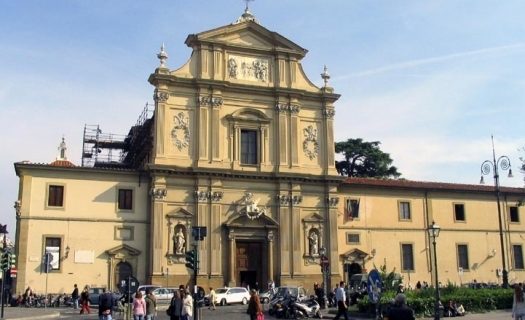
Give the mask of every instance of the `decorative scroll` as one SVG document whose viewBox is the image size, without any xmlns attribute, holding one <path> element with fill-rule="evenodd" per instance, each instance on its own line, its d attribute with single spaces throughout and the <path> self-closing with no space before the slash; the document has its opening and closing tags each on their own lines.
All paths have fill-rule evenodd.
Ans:
<svg viewBox="0 0 525 320">
<path fill-rule="evenodd" d="M 277 200 L 279 201 L 279 205 L 282 206 L 286 206 L 290 204 L 294 205 L 292 206 L 298 205 L 302 202 L 303 198 L 303 196 L 301 195 L 288 195 L 281 194 L 277 195 Z"/>
<path fill-rule="evenodd" d="M 256 58 L 250 57 L 236 56 L 230 55 L 227 66 L 228 75 L 230 79 L 235 79 L 252 81 L 261 82 L 268 82 L 269 72 L 269 63 L 268 59 Z"/>
<path fill-rule="evenodd" d="M 178 115 L 174 116 L 174 122 L 175 124 L 171 132 L 172 139 L 175 145 L 180 152 L 184 148 L 188 146 L 190 141 L 190 133 L 189 126 L 188 122 L 189 122 L 188 118 L 181 111 Z"/>
<path fill-rule="evenodd" d="M 305 139 L 303 142 L 303 149 L 305 153 L 308 157 L 311 160 L 317 157 L 319 150 L 319 144 L 317 140 L 317 129 L 314 129 L 311 125 L 304 129 L 303 128 L 303 133 L 305 137 Z"/>
<path fill-rule="evenodd" d="M 199 104 L 202 106 L 206 106 L 219 107 L 223 105 L 223 98 L 221 97 L 204 96 L 200 96 L 199 99 Z"/>
<path fill-rule="evenodd" d="M 166 198 L 167 192 L 166 188 L 153 188 L 150 190 L 150 194 L 154 199 L 158 200 L 162 200 Z"/>
<path fill-rule="evenodd" d="M 166 102 L 170 96 L 168 92 L 160 91 L 156 90 L 154 94 L 154 100 L 158 102 Z"/>
<path fill-rule="evenodd" d="M 214 202 L 217 202 L 223 199 L 223 192 L 219 191 L 213 191 L 215 192 L 209 191 L 205 191 L 195 190 L 194 193 L 195 198 L 200 202 L 202 202 L 210 200 Z"/>
<path fill-rule="evenodd" d="M 329 119 L 333 119 L 335 115 L 335 110 L 333 109 L 324 109 L 324 115 Z"/>
<path fill-rule="evenodd" d="M 283 113 L 288 112 L 296 114 L 299 113 L 300 109 L 300 106 L 286 103 L 277 103 L 275 107 L 276 109 L 279 113 Z"/>
</svg>

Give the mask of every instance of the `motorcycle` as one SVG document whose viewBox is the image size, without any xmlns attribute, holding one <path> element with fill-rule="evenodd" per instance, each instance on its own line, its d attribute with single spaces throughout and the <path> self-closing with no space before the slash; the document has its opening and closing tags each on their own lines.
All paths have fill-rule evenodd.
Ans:
<svg viewBox="0 0 525 320">
<path fill-rule="evenodd" d="M 319 318 L 323 318 L 323 315 L 321 313 L 319 304 L 314 296 L 311 296 L 310 298 L 303 301 L 295 301 L 294 303 L 294 307 L 296 311 L 296 315 L 300 315 L 300 317 L 304 317 L 308 318 L 313 317 Z"/>
</svg>

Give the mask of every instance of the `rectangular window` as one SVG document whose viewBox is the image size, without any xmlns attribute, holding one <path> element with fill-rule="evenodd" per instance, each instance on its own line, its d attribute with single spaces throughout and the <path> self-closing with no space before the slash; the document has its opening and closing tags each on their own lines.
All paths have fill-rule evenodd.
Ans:
<svg viewBox="0 0 525 320">
<path fill-rule="evenodd" d="M 347 219 L 351 220 L 359 218 L 359 208 L 360 200 L 358 199 L 346 199 L 346 209 L 345 207 L 346 215 Z"/>
<path fill-rule="evenodd" d="M 54 185 L 49 185 L 48 196 L 48 206 L 59 207 L 63 207 L 63 200 L 64 186 Z"/>
<path fill-rule="evenodd" d="M 455 221 L 465 221 L 465 211 L 464 204 L 454 204 L 454 207 Z"/>
<path fill-rule="evenodd" d="M 469 270 L 469 265 L 468 250 L 468 246 L 464 244 L 457 245 L 458 264 L 458 268 L 462 268 L 464 270 Z"/>
<path fill-rule="evenodd" d="M 518 207 L 516 206 L 511 206 L 510 208 L 509 206 L 509 210 L 510 220 L 512 222 L 519 222 L 519 214 Z"/>
<path fill-rule="evenodd" d="M 400 201 L 399 204 L 399 216 L 400 220 L 410 220 L 411 218 L 410 206 L 410 202 L 406 201 Z"/>
<path fill-rule="evenodd" d="M 249 164 L 254 165 L 258 163 L 257 140 L 257 131 L 253 130 L 241 130 L 241 164 Z"/>
<path fill-rule="evenodd" d="M 118 192 L 118 209 L 121 210 L 132 210 L 133 208 L 133 193 L 131 189 L 119 189 Z"/>
<path fill-rule="evenodd" d="M 522 246 L 520 245 L 513 245 L 513 255 L 514 269 L 525 269 L 525 265 L 524 264 Z"/>
<path fill-rule="evenodd" d="M 412 244 L 403 244 L 401 245 L 402 253 L 402 270 L 405 271 L 414 271 L 414 265 L 413 248 Z"/>
<path fill-rule="evenodd" d="M 61 238 L 55 237 L 46 237 L 45 240 L 45 248 L 44 255 L 48 253 L 51 254 L 51 259 L 50 263 L 52 271 L 53 270 L 60 270 L 61 248 Z"/>
<path fill-rule="evenodd" d="M 360 235 L 357 233 L 347 233 L 347 244 L 359 244 L 360 242 Z"/>
</svg>

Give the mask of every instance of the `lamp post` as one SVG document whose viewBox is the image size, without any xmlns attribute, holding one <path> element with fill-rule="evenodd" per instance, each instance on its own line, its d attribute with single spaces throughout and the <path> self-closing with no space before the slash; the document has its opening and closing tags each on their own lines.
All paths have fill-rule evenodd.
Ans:
<svg viewBox="0 0 525 320">
<path fill-rule="evenodd" d="M 438 277 L 437 258 L 436 243 L 436 239 L 439 235 L 440 229 L 439 225 L 438 225 L 433 221 L 431 225 L 427 229 L 430 237 L 432 238 L 433 247 L 434 255 L 434 262 L 435 284 L 435 302 L 434 319 L 439 320 L 440 318 L 440 301 L 439 284 Z"/>
<path fill-rule="evenodd" d="M 497 203 L 499 230 L 500 241 L 502 260 L 502 285 L 504 288 L 508 288 L 508 274 L 506 266 L 505 251 L 503 232 L 502 215 L 500 201 L 500 194 L 499 175 L 498 168 L 504 171 L 508 170 L 508 176 L 509 178 L 513 177 L 511 167 L 510 159 L 506 155 L 500 156 L 496 161 L 493 136 L 491 136 L 492 142 L 493 160 L 485 160 L 481 165 L 481 175 L 480 184 L 484 184 L 483 175 L 488 175 L 492 170 L 494 180 L 495 192 Z"/>
<path fill-rule="evenodd" d="M 324 308 L 327 308 L 327 286 L 329 265 L 329 261 L 327 256 L 326 255 L 326 248 L 322 247 L 319 250 L 320 258 L 320 262 L 322 274 L 323 282 L 323 304 Z"/>
<path fill-rule="evenodd" d="M 2 273 L 1 294 L 0 292 L 1 305 L 0 318 L 3 319 L 4 317 L 4 303 L 5 297 L 4 297 L 6 274 L 7 274 L 6 269 L 2 268 Z M 1 225 L 0 223 L 0 234 L 4 235 L 3 236 L 3 239 L 2 243 L 3 245 L 2 252 L 1 254 L 3 259 L 5 253 L 7 252 L 7 236 L 8 232 L 7 229 L 7 225 Z"/>
</svg>

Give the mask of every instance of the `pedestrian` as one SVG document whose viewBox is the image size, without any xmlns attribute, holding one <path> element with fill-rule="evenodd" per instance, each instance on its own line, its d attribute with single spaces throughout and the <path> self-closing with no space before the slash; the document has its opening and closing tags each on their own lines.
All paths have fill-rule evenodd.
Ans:
<svg viewBox="0 0 525 320">
<path fill-rule="evenodd" d="M 144 320 L 144 316 L 146 312 L 146 304 L 141 292 L 139 291 L 135 294 L 135 298 L 133 300 L 133 316 L 134 320 Z"/>
<path fill-rule="evenodd" d="M 103 294 L 99 295 L 99 299 L 98 303 L 99 309 L 98 316 L 99 314 L 99 320 L 112 320 L 112 312 L 115 305 L 115 300 L 112 293 L 107 292 L 105 288 L 102 289 L 102 293 Z"/>
<path fill-rule="evenodd" d="M 74 289 L 71 295 L 72 300 L 74 309 L 78 309 L 79 305 L 79 291 L 77 285 L 78 284 L 74 284 Z"/>
<path fill-rule="evenodd" d="M 89 314 L 90 312 L 90 302 L 89 287 L 86 285 L 81 293 L 80 298 L 81 296 L 81 307 L 80 314 Z"/>
<path fill-rule="evenodd" d="M 420 281 L 417 281 L 416 286 L 416 290 L 418 290 L 418 291 L 422 289 L 422 285 Z"/>
<path fill-rule="evenodd" d="M 177 289 L 174 293 L 174 294 L 170 303 L 169 309 L 170 313 L 169 311 L 170 320 L 181 320 L 182 306 L 181 291 Z"/>
<path fill-rule="evenodd" d="M 146 296 L 144 300 L 145 300 L 146 304 L 146 320 L 153 320 L 156 318 L 156 314 L 157 304 L 156 298 L 153 294 L 150 288 L 149 287 L 146 291 Z"/>
<path fill-rule="evenodd" d="M 404 293 L 405 291 L 404 286 L 401 282 L 398 286 L 397 291 L 396 293 L 398 294 L 400 293 Z"/>
<path fill-rule="evenodd" d="M 387 315 L 388 320 L 415 320 L 414 312 L 411 308 L 406 305 L 406 296 L 402 293 L 396 294 L 394 305 L 388 312 Z"/>
<path fill-rule="evenodd" d="M 335 299 L 337 304 L 338 310 L 336 315 L 333 319 L 339 319 L 340 316 L 343 315 L 345 320 L 346 320 L 350 319 L 348 317 L 346 301 L 346 294 L 344 288 L 344 281 L 341 281 L 338 286 L 335 293 Z"/>
<path fill-rule="evenodd" d="M 182 320 L 190 320 L 192 319 L 193 311 L 193 299 L 189 291 L 187 290 L 186 290 L 184 299 L 183 300 L 181 316 L 182 316 Z"/>
<path fill-rule="evenodd" d="M 259 297 L 255 289 L 252 289 L 250 292 L 251 296 L 248 305 L 247 313 L 250 317 L 250 320 L 256 320 L 263 314 L 262 312 L 262 308 Z"/>
<path fill-rule="evenodd" d="M 216 300 L 216 295 L 215 290 L 211 287 L 210 286 L 209 301 L 209 309 L 216 310 L 216 304 L 215 306 Z"/>
<path fill-rule="evenodd" d="M 525 300 L 522 283 L 521 283 L 514 285 L 514 295 L 513 299 L 512 316 L 514 319 L 519 320 L 525 319 Z"/>
</svg>

